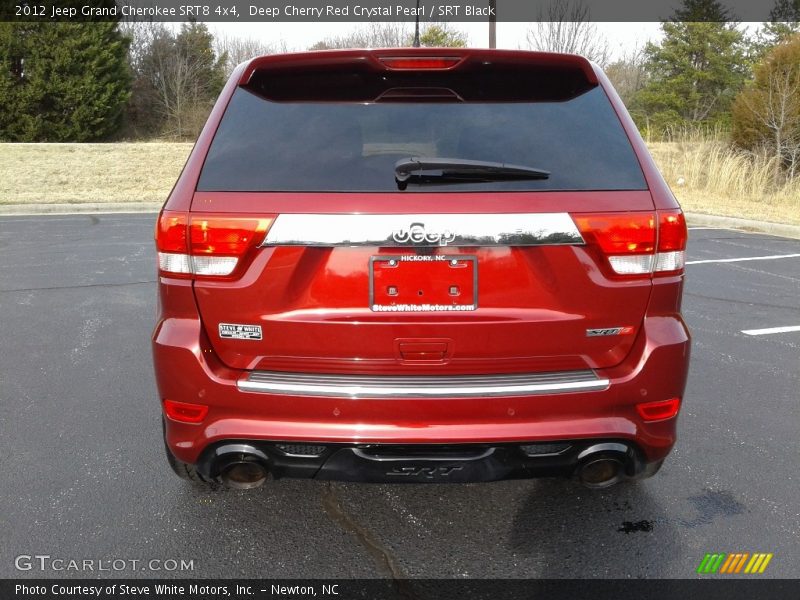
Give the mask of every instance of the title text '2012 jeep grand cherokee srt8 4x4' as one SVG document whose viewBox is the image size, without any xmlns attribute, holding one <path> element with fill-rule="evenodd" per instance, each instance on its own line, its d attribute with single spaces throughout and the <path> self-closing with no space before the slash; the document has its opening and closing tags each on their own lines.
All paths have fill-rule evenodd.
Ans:
<svg viewBox="0 0 800 600">
<path fill-rule="evenodd" d="M 159 313 L 153 339 L 155 369 L 163 410 L 167 455 L 177 474 L 245 489 L 282 476 L 369 482 L 457 482 L 568 475 L 593 488 L 654 474 L 676 441 L 676 421 L 687 376 L 690 339 L 680 311 L 687 232 L 680 208 L 657 170 L 620 99 L 599 68 L 579 56 L 493 50 L 396 49 L 335 51 L 267 56 L 240 65 L 229 80 L 157 222 Z"/>
</svg>

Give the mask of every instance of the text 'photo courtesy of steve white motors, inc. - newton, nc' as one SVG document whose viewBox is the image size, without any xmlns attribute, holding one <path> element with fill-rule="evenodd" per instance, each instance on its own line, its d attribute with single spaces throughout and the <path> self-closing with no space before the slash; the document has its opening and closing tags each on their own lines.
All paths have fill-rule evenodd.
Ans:
<svg viewBox="0 0 800 600">
<path fill-rule="evenodd" d="M 19 597 L 88 597 L 100 598 L 119 597 L 142 598 L 148 597 L 175 598 L 183 597 L 192 598 L 215 598 L 255 596 L 266 594 L 275 597 L 340 597 L 344 592 L 345 586 L 337 583 L 321 583 L 317 585 L 274 583 L 263 582 L 258 585 L 243 585 L 238 583 L 227 585 L 194 583 L 188 584 L 131 582 L 133 583 L 84 584 L 80 583 L 34 584 L 16 583 L 14 589 L 15 595 Z"/>
</svg>

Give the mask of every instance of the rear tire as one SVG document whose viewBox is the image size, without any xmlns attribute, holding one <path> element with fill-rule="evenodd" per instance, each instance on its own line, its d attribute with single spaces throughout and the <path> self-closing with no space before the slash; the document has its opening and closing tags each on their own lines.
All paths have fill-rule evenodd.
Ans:
<svg viewBox="0 0 800 600">
<path fill-rule="evenodd" d="M 164 447 L 168 463 L 174 473 L 182 479 L 189 481 L 198 486 L 206 487 L 215 490 L 219 488 L 219 484 L 202 476 L 197 470 L 195 466 L 178 460 L 172 453 L 167 444 L 165 432 L 165 425 L 162 420 L 162 429 L 164 433 Z"/>
</svg>

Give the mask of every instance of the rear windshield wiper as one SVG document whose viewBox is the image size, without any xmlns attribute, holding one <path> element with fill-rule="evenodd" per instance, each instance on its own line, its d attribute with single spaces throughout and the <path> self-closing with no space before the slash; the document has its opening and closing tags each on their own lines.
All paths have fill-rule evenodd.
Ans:
<svg viewBox="0 0 800 600">
<path fill-rule="evenodd" d="M 547 179 L 550 175 L 549 171 L 531 167 L 494 162 L 453 158 L 425 157 L 412 157 L 399 160 L 395 165 L 395 178 L 399 189 L 404 190 L 409 183 L 428 183 L 435 184 L 522 180 L 527 179 Z"/>
</svg>

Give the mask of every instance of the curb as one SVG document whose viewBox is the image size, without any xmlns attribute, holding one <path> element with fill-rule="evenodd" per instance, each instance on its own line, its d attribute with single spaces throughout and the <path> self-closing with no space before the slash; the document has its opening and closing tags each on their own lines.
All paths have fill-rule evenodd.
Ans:
<svg viewBox="0 0 800 600">
<path fill-rule="evenodd" d="M 110 213 L 157 213 L 161 208 L 164 202 L 94 202 L 92 203 L 51 203 L 11 204 L 4 205 L 0 203 L 0 215 L 37 215 L 41 214 L 62 215 L 89 213 L 99 214 Z"/>
<path fill-rule="evenodd" d="M 97 214 L 112 213 L 156 213 L 163 207 L 161 202 L 119 202 L 99 203 L 90 203 L 17 204 L 5 205 L 0 204 L 0 215 L 35 215 L 42 214 L 61 215 L 91 213 Z M 800 239 L 800 226 L 747 219 L 687 212 L 685 213 L 688 224 L 692 226 L 703 226 L 732 229 L 739 229 L 758 232 L 795 239 Z"/>
<path fill-rule="evenodd" d="M 800 239 L 800 226 L 724 216 L 708 215 L 704 214 L 687 212 L 685 214 L 688 224 L 692 226 L 704 226 L 729 229 L 739 229 L 749 231 L 764 233 L 772 235 L 796 239 Z"/>
</svg>

